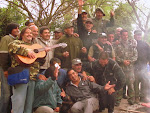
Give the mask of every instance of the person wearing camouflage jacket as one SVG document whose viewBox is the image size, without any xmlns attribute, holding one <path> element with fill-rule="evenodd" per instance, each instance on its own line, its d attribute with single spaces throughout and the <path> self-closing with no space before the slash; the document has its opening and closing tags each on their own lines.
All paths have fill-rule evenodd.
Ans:
<svg viewBox="0 0 150 113">
<path fill-rule="evenodd" d="M 121 33 L 121 40 L 119 44 L 115 45 L 116 60 L 118 63 L 122 68 L 126 76 L 126 84 L 128 87 L 127 93 L 129 97 L 128 99 L 128 103 L 132 105 L 133 103 L 134 105 L 134 79 L 135 81 L 134 72 L 134 63 L 137 59 L 137 50 L 136 48 L 137 44 L 136 40 L 128 39 L 128 31 L 123 29 L 120 33 Z"/>
<path fill-rule="evenodd" d="M 40 68 L 39 62 L 35 61 L 35 62 L 28 66 L 27 68 L 29 68 L 30 72 L 30 79 L 28 83 L 26 84 L 17 84 L 13 86 L 13 94 L 11 100 L 12 98 L 12 109 L 14 113 L 32 113 L 32 105 L 34 97 L 34 88 L 35 84 L 36 76 L 39 72 L 39 68 Z M 31 30 L 27 27 L 26 27 L 21 31 L 20 38 L 23 40 L 16 40 L 10 43 L 8 47 L 8 50 L 11 57 L 12 62 L 11 64 L 11 68 L 15 68 L 14 69 L 20 66 L 21 67 L 23 67 L 22 64 L 19 63 L 16 57 L 16 55 L 20 55 L 29 57 L 30 58 L 35 58 L 35 56 L 32 51 L 29 50 L 21 46 L 20 44 L 31 45 L 32 37 Z M 26 69 L 26 66 L 25 67 Z"/>
<path fill-rule="evenodd" d="M 107 31 L 107 27 L 111 27 L 114 26 L 115 21 L 114 18 L 114 13 L 112 10 L 110 13 L 110 20 L 106 20 L 102 18 L 106 15 L 105 14 L 102 8 L 98 7 L 95 12 L 95 17 L 93 19 L 93 26 L 94 24 L 93 29 L 94 31 L 95 29 L 98 34 L 101 33 L 106 33 Z"/>
</svg>

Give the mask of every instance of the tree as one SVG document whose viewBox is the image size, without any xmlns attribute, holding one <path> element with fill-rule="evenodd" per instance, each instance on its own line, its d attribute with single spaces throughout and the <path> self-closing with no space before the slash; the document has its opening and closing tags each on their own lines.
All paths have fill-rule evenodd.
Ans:
<svg viewBox="0 0 150 113">
<path fill-rule="evenodd" d="M 127 3 L 119 3 L 117 9 L 115 11 L 115 20 L 116 18 L 115 25 L 117 27 L 121 27 L 128 30 L 128 31 L 132 31 L 132 24 L 134 24 L 134 20 L 133 22 L 132 18 L 136 18 L 134 16 L 131 18 L 130 14 L 132 14 L 132 10 L 131 6 Z"/>
<path fill-rule="evenodd" d="M 11 8 L 11 4 L 10 4 L 6 7 L 8 8 L 0 8 L 0 16 L 1 14 L 0 19 L 0 35 L 1 37 L 5 35 L 6 33 L 5 29 L 6 31 L 6 27 L 9 23 L 13 22 L 17 23 L 21 25 L 21 22 L 22 24 L 25 20 L 25 17 L 19 13 L 18 14 L 18 10 L 17 12 L 15 7 L 15 10 L 12 6 Z"/>
<path fill-rule="evenodd" d="M 46 25 L 49 26 L 50 26 L 51 22 L 57 20 L 61 18 L 63 21 L 64 14 L 65 14 L 73 9 L 77 6 L 76 1 L 77 0 L 59 0 L 61 1 L 55 0 L 18 0 L 20 1 L 16 0 L 5 0 L 8 2 L 11 4 L 12 4 L 13 7 L 16 6 L 23 12 L 20 12 L 28 18 L 33 19 L 36 24 L 42 26 Z"/>
<path fill-rule="evenodd" d="M 150 26 L 149 20 L 150 22 L 150 8 L 146 6 L 144 5 L 146 4 L 142 4 L 140 7 L 138 3 L 140 1 L 138 0 L 127 0 L 128 4 L 132 7 L 133 14 L 130 14 L 130 15 L 136 24 L 144 33 L 144 38 L 146 41 L 148 37 L 148 33 L 150 32 L 149 24 Z M 133 18 L 134 15 L 136 18 Z"/>
</svg>

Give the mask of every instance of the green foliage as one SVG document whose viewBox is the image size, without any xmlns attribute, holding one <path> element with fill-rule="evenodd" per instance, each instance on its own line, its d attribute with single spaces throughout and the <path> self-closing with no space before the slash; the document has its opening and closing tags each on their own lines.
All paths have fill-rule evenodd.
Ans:
<svg viewBox="0 0 150 113">
<path fill-rule="evenodd" d="M 119 6 L 115 11 L 115 20 L 116 18 L 115 25 L 117 27 L 121 27 L 128 30 L 129 31 L 133 30 L 132 29 L 132 26 L 130 26 L 134 23 L 130 15 L 134 14 L 132 13 L 132 9 L 129 4 L 125 3 L 127 4 L 120 3 Z"/>
<path fill-rule="evenodd" d="M 12 7 L 11 8 L 11 4 L 10 6 L 9 4 L 7 8 L 0 8 L 0 16 L 1 14 L 0 19 L 0 37 L 4 36 L 6 32 L 6 26 L 10 23 L 15 22 L 13 23 L 17 23 L 22 26 L 22 24 L 25 20 L 25 18 L 22 14 L 18 13 L 18 11 Z"/>
</svg>

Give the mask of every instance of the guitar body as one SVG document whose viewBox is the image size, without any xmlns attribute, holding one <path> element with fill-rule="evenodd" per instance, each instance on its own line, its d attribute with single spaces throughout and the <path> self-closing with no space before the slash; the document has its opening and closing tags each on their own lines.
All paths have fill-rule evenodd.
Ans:
<svg viewBox="0 0 150 113">
<path fill-rule="evenodd" d="M 38 58 L 42 58 L 46 56 L 46 52 L 45 51 L 41 51 L 37 53 L 36 54 L 33 50 L 35 57 L 36 58 L 32 59 L 31 58 L 19 55 L 17 55 L 18 59 L 22 62 L 26 64 L 32 64 L 34 62 L 36 62 L 34 61 Z M 31 50 L 43 48 L 42 46 L 38 44 L 28 45 L 21 44 L 21 46 L 28 49 L 29 50 Z"/>
</svg>

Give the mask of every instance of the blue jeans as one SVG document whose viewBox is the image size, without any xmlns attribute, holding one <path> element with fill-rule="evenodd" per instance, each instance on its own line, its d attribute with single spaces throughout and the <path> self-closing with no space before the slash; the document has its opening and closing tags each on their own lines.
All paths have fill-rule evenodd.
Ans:
<svg viewBox="0 0 150 113">
<path fill-rule="evenodd" d="M 29 81 L 28 84 L 19 84 L 14 86 L 13 89 L 13 94 L 11 98 L 12 100 L 12 107 L 13 113 L 32 113 L 32 107 L 34 96 L 34 91 L 35 81 Z"/>
</svg>

